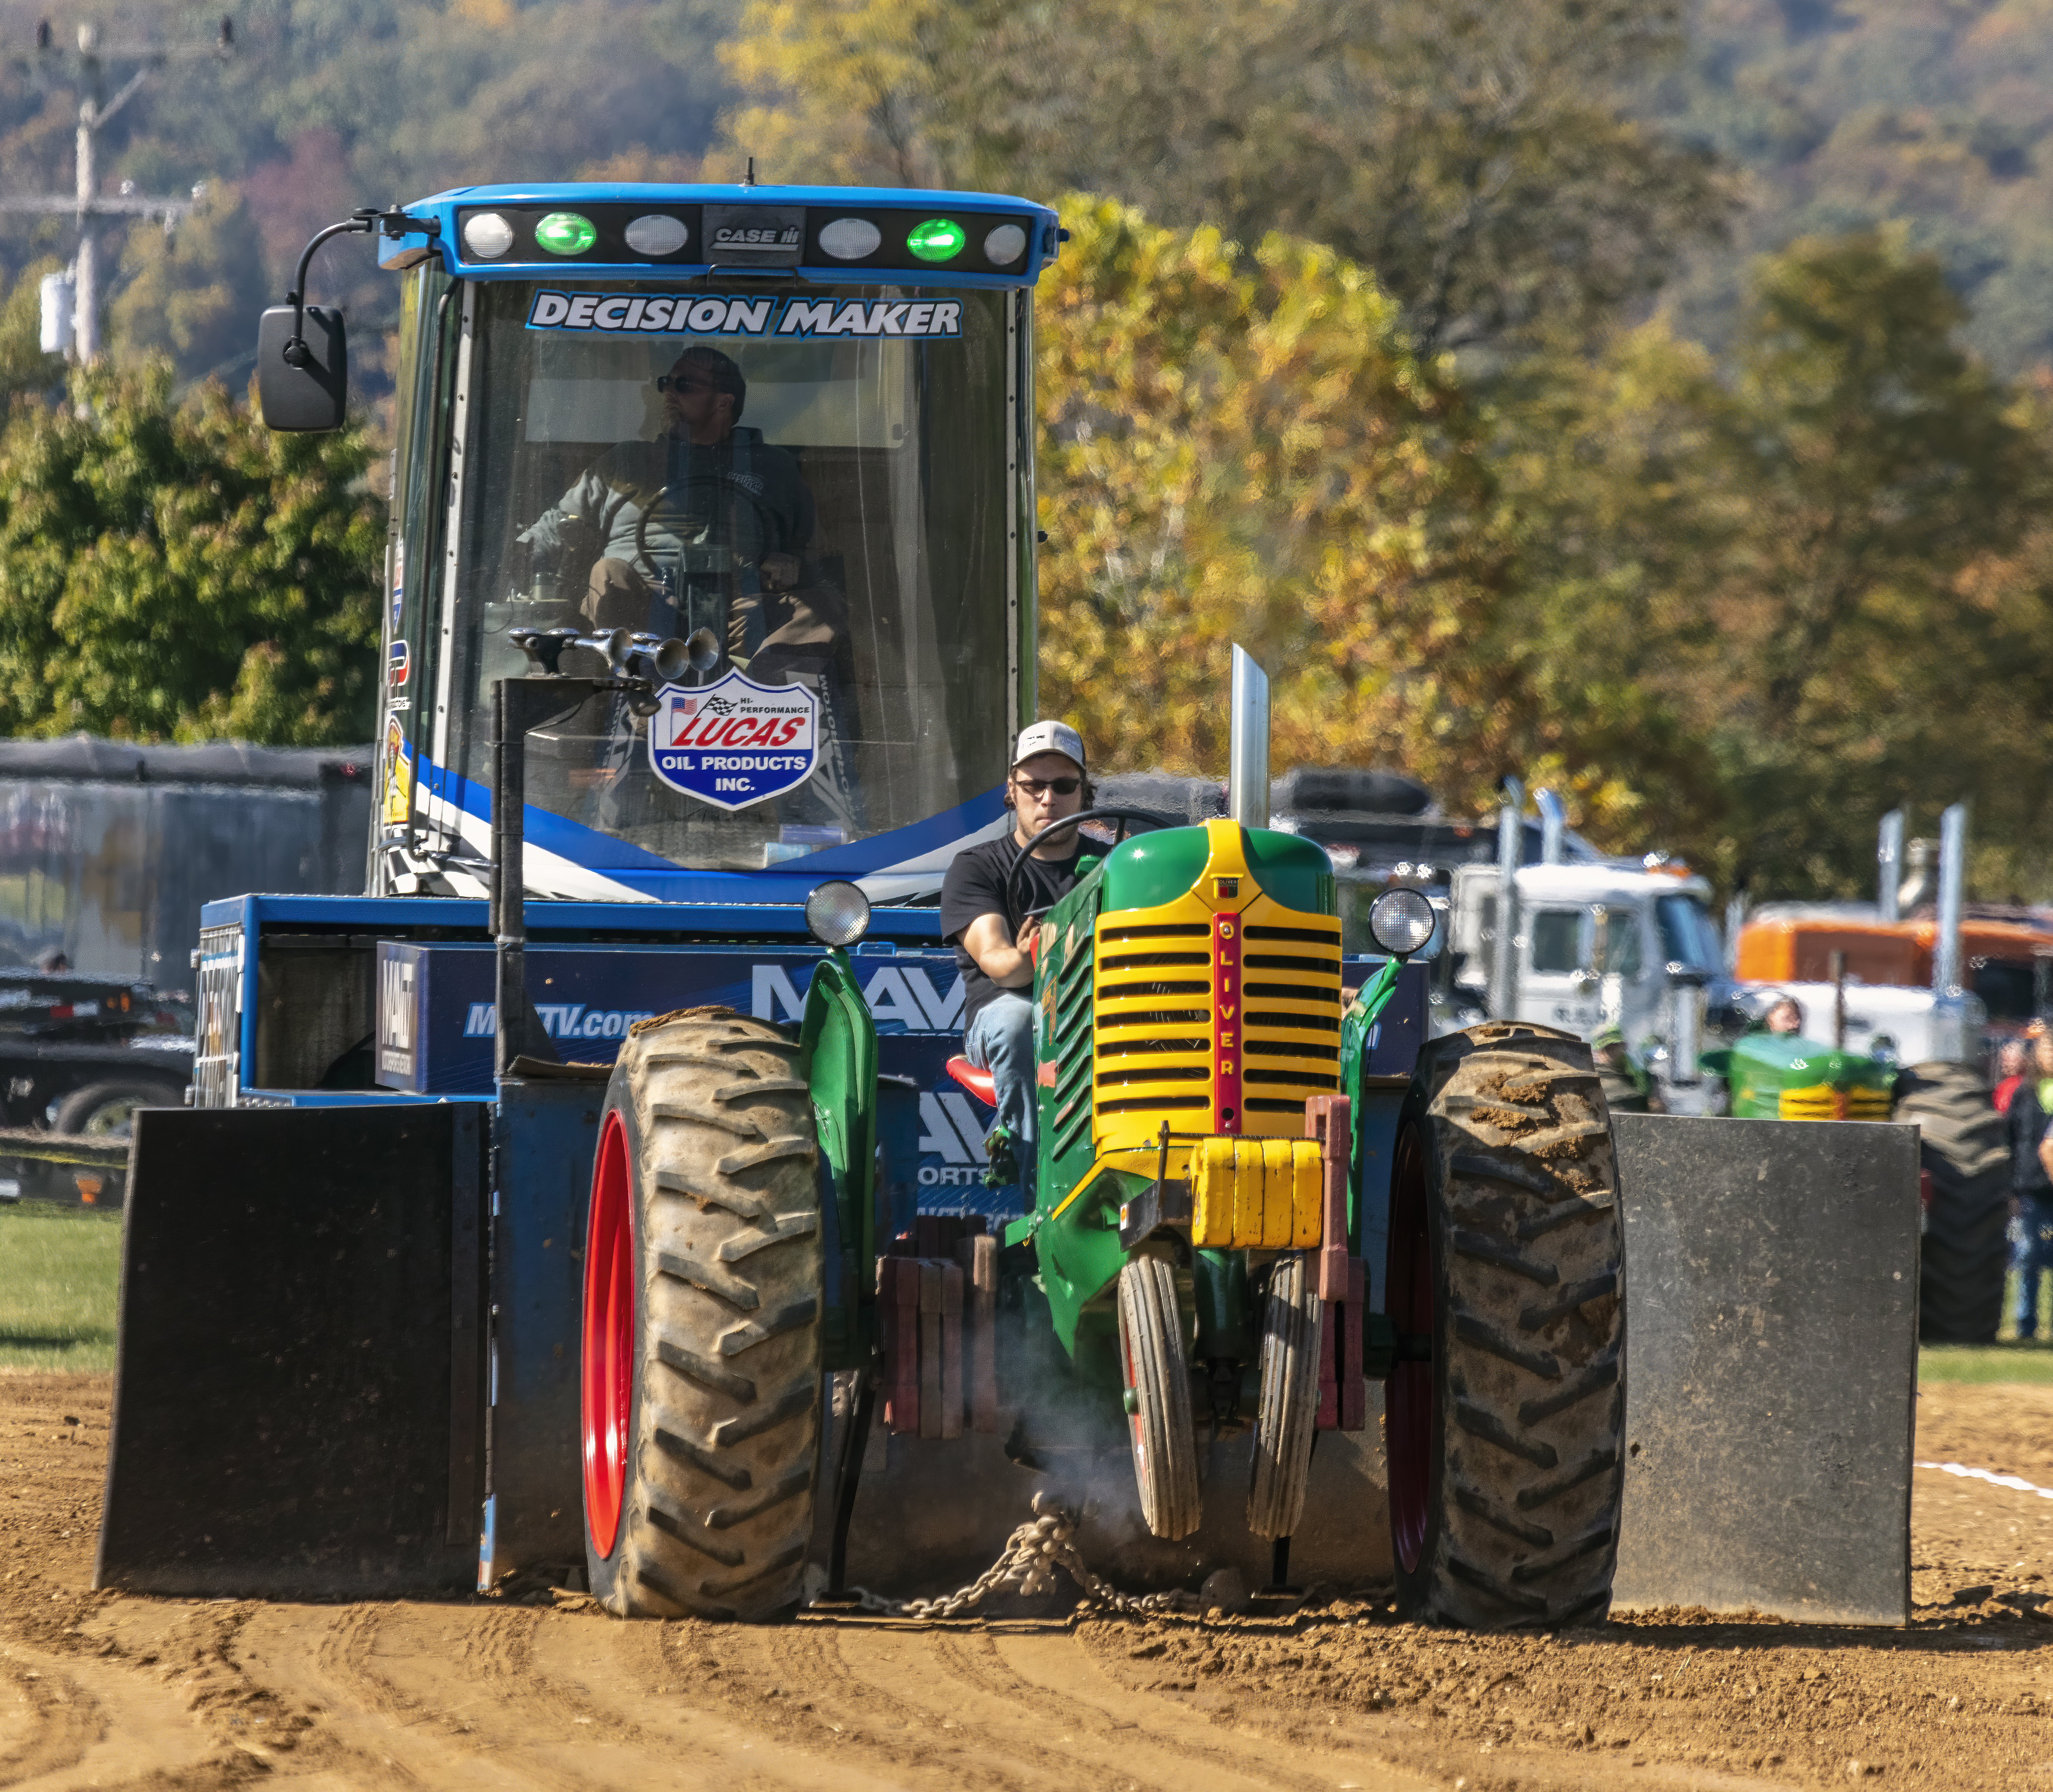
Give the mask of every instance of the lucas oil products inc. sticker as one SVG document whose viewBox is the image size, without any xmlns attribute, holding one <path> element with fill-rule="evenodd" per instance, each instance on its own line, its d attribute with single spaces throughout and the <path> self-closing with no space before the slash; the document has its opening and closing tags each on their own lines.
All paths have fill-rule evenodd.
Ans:
<svg viewBox="0 0 2053 1792">
<path fill-rule="evenodd" d="M 536 291 L 526 324 L 530 329 L 607 335 L 700 335 L 768 339 L 828 337 L 954 339 L 961 336 L 962 301 L 894 299 L 816 299 L 680 294 L 614 294 Z"/>
<path fill-rule="evenodd" d="M 666 684 L 658 692 L 659 709 L 649 722 L 648 735 L 651 766 L 661 781 L 684 793 L 732 812 L 791 790 L 811 776 L 818 762 L 818 701 L 813 692 L 798 684 L 773 687 L 757 684 L 737 670 L 709 685 L 696 688 Z"/>
</svg>

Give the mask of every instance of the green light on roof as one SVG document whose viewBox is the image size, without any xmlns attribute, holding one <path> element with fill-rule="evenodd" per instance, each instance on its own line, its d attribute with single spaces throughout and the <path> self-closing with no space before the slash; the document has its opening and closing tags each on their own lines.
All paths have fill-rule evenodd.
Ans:
<svg viewBox="0 0 2053 1792">
<path fill-rule="evenodd" d="M 535 236 L 538 245 L 549 253 L 565 256 L 579 254 L 589 249 L 596 241 L 597 231 L 590 220 L 576 213 L 559 212 L 547 215 L 536 225 Z"/>
<path fill-rule="evenodd" d="M 952 220 L 936 218 L 917 225 L 907 238 L 907 247 L 913 254 L 927 262 L 941 262 L 952 258 L 960 253 L 967 242 L 964 229 Z"/>
</svg>

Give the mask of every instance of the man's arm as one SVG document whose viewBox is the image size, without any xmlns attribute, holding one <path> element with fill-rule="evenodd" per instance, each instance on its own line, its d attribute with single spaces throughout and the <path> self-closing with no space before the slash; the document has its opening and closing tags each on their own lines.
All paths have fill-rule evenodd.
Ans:
<svg viewBox="0 0 2053 1792">
<path fill-rule="evenodd" d="M 1007 988 L 1022 988 L 1031 984 L 1034 971 L 1032 952 L 1015 944 L 1011 929 L 1002 916 L 989 912 L 977 918 L 960 935 L 960 943 L 994 983 Z"/>
</svg>

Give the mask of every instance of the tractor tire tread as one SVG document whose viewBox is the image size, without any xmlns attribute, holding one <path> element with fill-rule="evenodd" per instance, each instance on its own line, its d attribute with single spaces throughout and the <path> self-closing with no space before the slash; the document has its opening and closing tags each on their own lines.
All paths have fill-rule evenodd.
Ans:
<svg viewBox="0 0 2053 1792">
<path fill-rule="evenodd" d="M 1433 1372 L 1441 1406 L 1424 1541 L 1414 1569 L 1398 1563 L 1399 1610 L 1408 1618 L 1483 1629 L 1552 1626 L 1607 1609 L 1623 1491 L 1624 1261 L 1614 1152 L 1603 1085 L 1584 1041 L 1552 1029 L 1517 1022 L 1486 1024 L 1427 1044 L 1415 1071 L 1406 1123 L 1421 1127 L 1438 1287 Z"/>
<path fill-rule="evenodd" d="M 1270 1276 L 1258 1363 L 1258 1399 L 1250 1457 L 1246 1523 L 1251 1534 L 1271 1540 L 1293 1535 L 1302 1516 L 1309 1480 L 1318 1404 L 1323 1315 L 1311 1253 L 1297 1250 L 1278 1259 Z"/>
<path fill-rule="evenodd" d="M 2008 1240 L 2011 1174 L 2007 1123 L 1990 1104 L 1978 1075 L 1965 1065 L 1935 1062 L 1913 1065 L 1899 1075 L 1894 1120 L 1920 1128 L 1920 1167 L 1930 1176 L 1930 1195 L 1921 1237 L 1919 1333 L 1925 1343 L 1994 1343 L 2001 1316 L 2009 1255 Z"/>
<path fill-rule="evenodd" d="M 618 1538 L 612 1556 L 602 1563 L 587 1549 L 594 1596 L 618 1615 L 763 1620 L 795 1603 L 812 1521 L 820 1425 L 822 1261 L 813 1116 L 804 1085 L 791 1078 L 788 1041 L 765 1023 L 729 1011 L 697 1010 L 645 1025 L 623 1044 L 607 1100 L 622 1113 L 637 1168 L 634 1182 L 642 1269 L 635 1288 L 638 1385 Z"/>
<path fill-rule="evenodd" d="M 1117 1294 L 1122 1356 L 1132 1355 L 1139 1434 L 1133 1443 L 1143 1519 L 1154 1535 L 1172 1541 L 1191 1534 L 1202 1523 L 1202 1489 L 1191 1404 L 1187 1355 L 1172 1262 L 1144 1247 L 1121 1266 Z"/>
</svg>

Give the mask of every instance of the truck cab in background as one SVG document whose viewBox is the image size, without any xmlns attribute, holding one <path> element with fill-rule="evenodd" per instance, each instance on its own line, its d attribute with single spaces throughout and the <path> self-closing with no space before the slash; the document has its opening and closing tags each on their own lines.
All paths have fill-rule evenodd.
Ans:
<svg viewBox="0 0 2053 1792">
<path fill-rule="evenodd" d="M 1515 872 L 1514 970 L 1509 1018 L 1560 1028 L 1591 1039 L 1614 1029 L 1659 1087 L 1663 1108 L 1674 1113 L 1721 1112 L 1724 1087 L 1698 1066 L 1709 1007 L 1722 1004 L 1728 986 L 1707 880 L 1679 867 L 1596 859 L 1588 862 L 1521 865 Z M 1494 864 L 1455 867 L 1450 884 L 1448 946 L 1435 983 L 1432 1026 L 1436 1035 L 1474 1025 L 1486 1018 L 1504 932 L 1499 920 L 1502 874 Z"/>
</svg>

